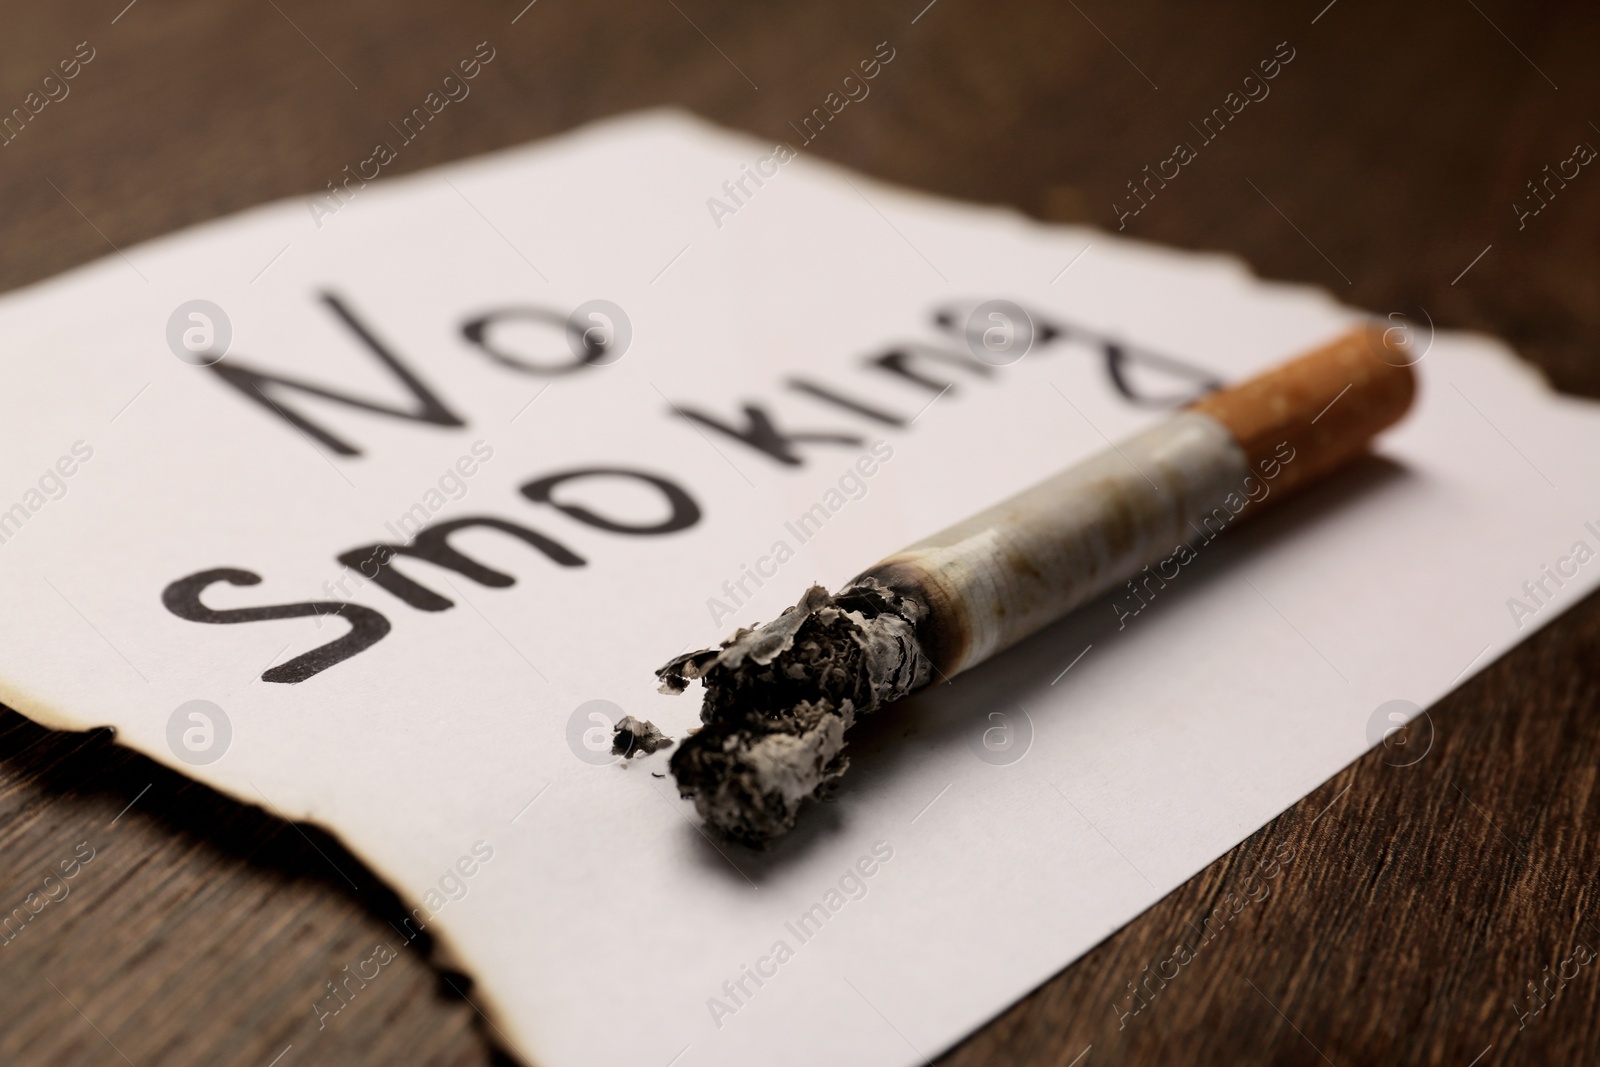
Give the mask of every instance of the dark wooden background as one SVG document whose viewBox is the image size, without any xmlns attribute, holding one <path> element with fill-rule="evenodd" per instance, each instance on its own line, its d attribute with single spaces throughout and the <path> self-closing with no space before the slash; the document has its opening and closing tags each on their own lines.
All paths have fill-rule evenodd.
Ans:
<svg viewBox="0 0 1600 1067">
<path fill-rule="evenodd" d="M 480 40 L 498 51 L 468 100 L 431 125 L 392 168 L 401 172 L 541 137 L 616 111 L 672 102 L 731 126 L 779 139 L 883 39 L 898 50 L 892 66 L 811 147 L 818 154 L 920 189 L 1116 228 L 1111 202 L 1283 40 L 1297 52 L 1264 102 L 1253 105 L 1128 227 L 1151 241 L 1241 254 L 1265 277 L 1313 283 L 1377 312 L 1422 305 L 1438 324 L 1504 336 L 1564 390 L 1600 397 L 1600 368 L 1590 351 L 1600 323 L 1600 176 L 1588 168 L 1519 231 L 1511 202 L 1582 140 L 1600 144 L 1600 8 L 1474 0 L 1151 3 L 936 0 L 715 3 L 711 0 L 317 3 L 306 0 L 19 2 L 0 10 L 0 112 L 7 111 L 84 39 L 97 57 L 0 156 L 0 289 L 23 284 L 191 223 L 320 186 L 369 147 Z M 1600 951 L 1595 904 L 1600 600 L 1591 598 L 1433 709 L 1434 748 L 1413 767 L 1370 753 L 945 1057 L 948 1064 L 1424 1063 L 1464 1067 L 1600 1060 L 1600 967 L 1586 966 L 1524 1027 L 1528 983 L 1555 974 L 1579 942 Z M 96 857 L 0 956 L 0 1063 L 27 1064 L 475 1064 L 495 1061 L 497 1033 L 475 1011 L 469 983 L 410 951 L 320 1033 L 310 1008 L 326 981 L 392 935 L 396 899 L 326 836 L 221 798 L 116 747 L 105 734 L 56 735 L 0 710 L 0 904 L 9 910 L 81 841 Z M 1283 847 L 1295 855 L 1269 889 L 1123 1027 L 1112 1007 L 1265 857 Z"/>
</svg>

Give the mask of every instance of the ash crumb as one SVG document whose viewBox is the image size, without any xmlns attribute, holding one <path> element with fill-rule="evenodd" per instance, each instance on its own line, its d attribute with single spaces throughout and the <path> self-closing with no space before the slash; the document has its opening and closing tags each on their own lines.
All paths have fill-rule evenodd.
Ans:
<svg viewBox="0 0 1600 1067">
<path fill-rule="evenodd" d="M 641 755 L 647 755 L 673 745 L 674 741 L 662 733 L 652 722 L 640 720 L 628 714 L 615 725 L 612 749 L 613 754 L 625 756 L 631 759 Z"/>
</svg>

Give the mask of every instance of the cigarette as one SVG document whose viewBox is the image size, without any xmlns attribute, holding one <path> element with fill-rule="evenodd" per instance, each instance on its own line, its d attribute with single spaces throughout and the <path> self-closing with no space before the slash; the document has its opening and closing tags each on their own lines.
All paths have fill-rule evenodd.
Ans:
<svg viewBox="0 0 1600 1067">
<path fill-rule="evenodd" d="M 736 631 L 720 647 L 679 656 L 657 671 L 663 692 L 680 693 L 696 678 L 703 683 L 702 727 L 684 740 L 669 762 L 681 795 L 693 799 L 702 819 L 732 840 L 758 846 L 792 829 L 805 800 L 818 796 L 848 770 L 845 735 L 857 719 L 934 681 L 955 677 L 1134 577 L 1183 546 L 1207 540 L 1332 473 L 1366 451 L 1372 438 L 1405 415 L 1416 391 L 1410 350 L 1377 328 L 1362 328 L 1236 386 L 1209 395 L 1150 428 L 976 515 L 895 553 L 862 572 L 835 596 L 817 584 L 772 623 Z"/>
</svg>

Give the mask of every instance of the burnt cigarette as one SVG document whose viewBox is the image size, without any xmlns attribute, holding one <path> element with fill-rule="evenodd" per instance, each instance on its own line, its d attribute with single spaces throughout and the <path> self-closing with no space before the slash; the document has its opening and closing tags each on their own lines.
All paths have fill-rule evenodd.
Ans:
<svg viewBox="0 0 1600 1067">
<path fill-rule="evenodd" d="M 681 692 L 696 678 L 704 684 L 702 727 L 683 741 L 669 763 L 682 796 L 693 798 L 700 817 L 730 838 L 757 846 L 791 829 L 803 804 L 847 771 L 846 733 L 859 718 L 936 680 L 948 679 L 990 658 L 1173 553 L 1284 499 L 1364 453 L 1374 436 L 1400 419 L 1412 402 L 1415 386 L 1410 352 L 1375 327 L 1350 333 L 1242 384 L 1213 393 L 1137 435 L 875 564 L 834 595 L 815 585 L 772 623 L 738 630 L 719 647 L 679 656 L 658 671 L 664 692 Z"/>
</svg>

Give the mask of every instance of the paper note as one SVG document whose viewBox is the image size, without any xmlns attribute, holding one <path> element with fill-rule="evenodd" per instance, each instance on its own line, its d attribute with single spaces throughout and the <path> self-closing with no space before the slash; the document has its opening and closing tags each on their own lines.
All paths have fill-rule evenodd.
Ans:
<svg viewBox="0 0 1600 1067">
<path fill-rule="evenodd" d="M 1168 566 L 1161 581 L 1119 591 L 965 676 L 920 694 L 863 726 L 839 794 L 764 855 L 712 841 L 664 774 L 667 753 L 618 761 L 608 727 L 630 713 L 679 738 L 697 722 L 697 698 L 659 695 L 652 671 L 678 653 L 779 613 L 813 580 L 836 586 L 879 558 L 1151 423 L 1176 404 L 1330 339 L 1362 316 L 1318 291 L 1258 282 L 1239 264 L 900 192 L 794 152 L 665 112 L 606 122 L 539 145 L 252 211 L 117 254 L 0 301 L 8 385 L 0 400 L 0 698 L 23 713 L 63 729 L 114 725 L 122 742 L 250 804 L 326 827 L 395 886 L 424 928 L 478 981 L 477 1002 L 530 1064 L 913 1064 L 946 1048 L 1151 904 L 1594 586 L 1600 567 L 1600 413 L 1554 394 L 1498 344 L 1471 336 L 1422 336 L 1418 406 L 1367 464 Z M 343 1002 L 317 986 L 305 1009 L 328 1026 Z M 986 323 L 1016 337 L 985 350 Z M 989 300 L 1023 313 L 976 319 Z"/>
</svg>

